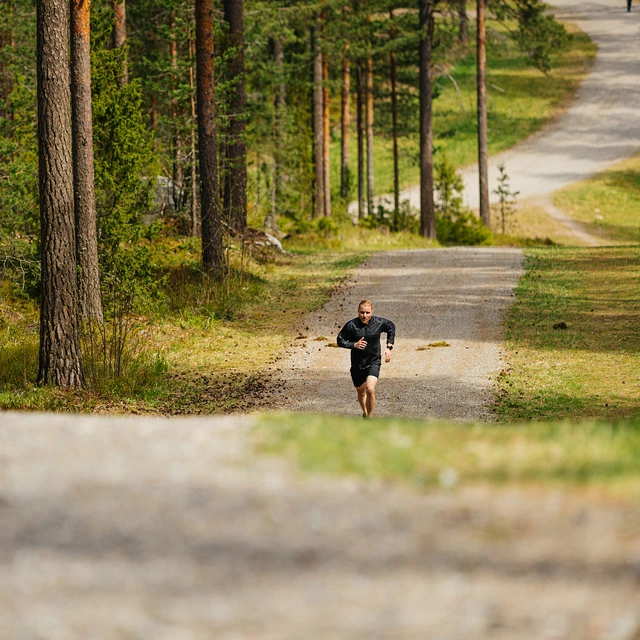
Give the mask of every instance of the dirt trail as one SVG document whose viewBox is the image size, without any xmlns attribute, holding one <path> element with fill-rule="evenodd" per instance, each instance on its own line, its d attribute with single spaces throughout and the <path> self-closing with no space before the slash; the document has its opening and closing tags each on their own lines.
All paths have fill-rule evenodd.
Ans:
<svg viewBox="0 0 640 640">
<path fill-rule="evenodd" d="M 375 255 L 359 268 L 341 290 L 317 313 L 306 319 L 290 356 L 281 366 L 285 387 L 285 398 L 279 409 L 328 413 L 360 414 L 349 374 L 349 350 L 335 348 L 336 335 L 346 321 L 356 316 L 359 301 L 366 298 L 374 301 L 374 314 L 394 320 L 397 330 L 397 340 L 391 363 L 383 365 L 377 392 L 377 415 L 433 417 L 461 420 L 489 420 L 492 379 L 502 366 L 500 348 L 501 326 L 521 270 L 521 252 L 515 249 L 493 248 L 451 248 L 437 250 L 395 251 Z M 428 344 L 443 342 L 450 346 L 428 348 Z"/>
<path fill-rule="evenodd" d="M 332 478 L 298 479 L 283 462 L 253 456 L 249 447 L 252 417 L 172 419 L 22 414 L 0 414 L 0 639 L 4 640 L 372 640 L 455 640 L 637 640 L 640 633 L 640 505 L 619 503 L 607 505 L 575 492 L 480 488 L 426 493 Z"/>
</svg>

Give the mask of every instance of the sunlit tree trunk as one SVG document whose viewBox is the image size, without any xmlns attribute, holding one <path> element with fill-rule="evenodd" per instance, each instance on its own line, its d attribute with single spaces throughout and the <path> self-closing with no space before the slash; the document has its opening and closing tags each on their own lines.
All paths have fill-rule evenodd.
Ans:
<svg viewBox="0 0 640 640">
<path fill-rule="evenodd" d="M 40 340 L 38 383 L 42 385 L 51 384 L 62 387 L 76 387 L 83 383 L 79 338 L 78 282 L 76 267 L 76 246 L 73 179 L 72 123 L 69 58 L 69 40 L 70 8 L 68 0 L 40 0 L 37 4 L 37 43 L 39 178 L 41 233 L 41 281 Z"/>
<path fill-rule="evenodd" d="M 9 99 L 10 94 L 13 88 L 13 77 L 5 60 L 1 58 L 0 63 L 0 117 L 11 119 L 12 115 Z M 13 4 L 13 0 L 5 0 L 5 5 L 0 8 L 0 12 L 6 13 L 7 21 L 10 26 L 5 29 L 0 29 L 0 51 L 6 47 L 14 47 L 13 34 L 13 15 L 14 9 Z"/>
<path fill-rule="evenodd" d="M 458 0 L 458 22 L 459 26 L 458 37 L 458 41 L 462 44 L 467 44 L 469 39 L 468 30 L 467 0 Z"/>
<path fill-rule="evenodd" d="M 126 7 L 125 0 L 112 0 L 112 5 L 115 15 L 112 37 L 113 49 L 119 49 L 125 46 L 127 37 L 126 24 Z M 123 71 L 122 82 L 126 84 L 128 81 L 128 66 L 126 54 L 123 57 Z"/>
<path fill-rule="evenodd" d="M 313 68 L 313 121 L 315 176 L 314 205 L 314 217 L 320 217 L 325 215 L 324 163 L 324 131 L 323 108 L 323 91 L 322 84 L 323 74 L 322 55 L 316 28 L 312 32 L 312 46 L 314 55 Z"/>
<path fill-rule="evenodd" d="M 374 134 L 373 130 L 374 118 L 373 87 L 373 61 L 370 55 L 366 61 L 366 132 L 367 164 L 367 212 L 369 216 L 373 215 L 374 181 Z"/>
<path fill-rule="evenodd" d="M 323 103 L 323 172 L 324 194 L 324 215 L 330 217 L 332 212 L 331 203 L 330 157 L 330 126 L 329 103 L 329 68 L 328 55 L 325 49 L 322 54 L 322 75 L 323 83 L 322 87 Z M 322 32 L 326 34 L 327 20 L 326 2 L 323 2 L 324 6 L 322 14 Z"/>
<path fill-rule="evenodd" d="M 235 232 L 241 234 L 245 231 L 247 210 L 246 193 L 247 180 L 246 167 L 245 115 L 244 42 L 243 13 L 243 0 L 224 0 L 224 17 L 228 27 L 227 43 L 232 52 L 228 64 L 229 75 L 234 83 L 229 100 L 229 118 L 227 148 L 227 165 L 225 173 L 223 215 L 229 222 L 230 228 Z"/>
<path fill-rule="evenodd" d="M 351 121 L 350 104 L 351 82 L 349 52 L 349 43 L 347 42 L 344 49 L 342 65 L 341 123 L 341 198 L 346 202 L 349 198 L 351 178 L 350 173 L 350 137 Z"/>
<path fill-rule="evenodd" d="M 196 37 L 196 62 L 198 139 L 200 178 L 202 258 L 203 268 L 207 271 L 224 271 L 224 257 L 219 185 L 217 161 L 217 149 L 215 115 L 214 50 L 214 17 L 213 0 L 196 0 L 195 7 Z"/>
<path fill-rule="evenodd" d="M 274 162 L 271 211 L 265 223 L 268 228 L 275 232 L 279 231 L 276 218 L 278 205 L 282 197 L 282 173 L 283 169 L 282 148 L 284 141 L 283 131 L 286 102 L 286 86 L 284 80 L 284 54 L 283 43 L 280 38 L 274 38 L 273 43 L 273 51 L 276 74 L 276 90 L 274 98 L 274 115 L 273 122 Z"/>
<path fill-rule="evenodd" d="M 358 218 L 363 218 L 365 214 L 365 190 L 364 165 L 365 161 L 364 154 L 365 123 L 364 110 L 364 75 L 362 67 L 362 61 L 357 61 L 356 66 L 357 114 L 357 147 L 358 155 L 357 159 L 358 187 Z"/>
<path fill-rule="evenodd" d="M 172 197 L 175 210 L 181 209 L 184 203 L 184 145 L 180 128 L 178 102 L 175 94 L 178 78 L 178 55 L 177 38 L 175 18 L 175 10 L 172 10 L 169 15 L 170 43 L 169 42 L 172 75 L 171 82 L 172 93 L 171 102 L 173 147 L 172 170 Z"/>
<path fill-rule="evenodd" d="M 90 0 L 71 0 L 71 76 L 73 127 L 73 155 L 77 261 L 78 271 L 78 290 L 81 318 L 103 321 L 99 274 L 95 200 L 91 81 L 90 44 Z"/>
<path fill-rule="evenodd" d="M 420 52 L 420 185 L 421 233 L 423 237 L 432 239 L 436 238 L 435 222 L 433 162 L 433 134 L 432 101 L 431 61 L 432 53 L 432 24 L 433 0 L 420 0 L 420 23 L 421 29 Z"/>
<path fill-rule="evenodd" d="M 477 0 L 477 110 L 478 132 L 478 159 L 479 181 L 479 204 L 480 216 L 484 224 L 489 228 L 490 224 L 489 188 L 488 183 L 488 149 L 487 126 L 486 85 L 486 37 L 485 14 L 485 0 Z"/>
<path fill-rule="evenodd" d="M 399 218 L 399 175 L 398 152 L 397 115 L 396 69 L 396 61 L 395 50 L 391 47 L 390 54 L 390 70 L 391 92 L 392 122 L 393 156 L 394 196 L 394 228 L 397 229 Z M 394 20 L 393 7 L 390 10 L 390 39 L 392 42 L 395 38 Z"/>
<path fill-rule="evenodd" d="M 199 236 L 198 201 L 197 160 L 197 146 L 196 142 L 197 120 L 196 97 L 194 72 L 195 56 L 195 44 L 192 36 L 191 25 L 189 21 L 188 34 L 189 66 L 189 79 L 190 113 L 191 117 L 190 122 L 190 182 L 191 236 Z"/>
</svg>

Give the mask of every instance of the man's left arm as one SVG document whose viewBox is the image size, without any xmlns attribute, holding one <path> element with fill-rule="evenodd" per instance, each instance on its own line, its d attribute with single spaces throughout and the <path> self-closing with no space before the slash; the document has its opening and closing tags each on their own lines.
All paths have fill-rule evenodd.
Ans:
<svg viewBox="0 0 640 640">
<path fill-rule="evenodd" d="M 391 360 L 391 356 L 395 341 L 395 337 L 396 329 L 395 324 L 391 321 L 385 318 L 382 331 L 387 333 L 386 340 L 386 348 L 384 352 L 385 362 L 389 362 Z"/>
</svg>

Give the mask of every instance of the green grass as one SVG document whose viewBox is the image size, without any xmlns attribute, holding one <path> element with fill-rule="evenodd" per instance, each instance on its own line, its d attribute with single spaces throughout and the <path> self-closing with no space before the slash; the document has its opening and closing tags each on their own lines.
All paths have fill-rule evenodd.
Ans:
<svg viewBox="0 0 640 640">
<path fill-rule="evenodd" d="M 590 179 L 563 189 L 554 194 L 554 204 L 583 225 L 589 233 L 604 240 L 619 243 L 640 243 L 640 154 L 616 164 Z"/>
<path fill-rule="evenodd" d="M 502 41 L 499 46 L 490 47 L 488 53 L 488 120 L 489 154 L 496 154 L 524 140 L 562 112 L 570 103 L 581 81 L 589 69 L 597 51 L 596 45 L 573 25 L 567 25 L 567 30 L 574 35 L 569 50 L 557 57 L 552 70 L 546 75 L 531 66 L 524 55 L 510 41 Z M 459 95 L 449 78 L 443 77 L 436 80 L 441 95 L 433 102 L 435 147 L 444 150 L 455 165 L 461 167 L 477 161 L 477 136 L 475 102 L 475 58 L 470 54 L 450 71 L 459 87 Z M 393 189 L 392 141 L 378 134 L 374 139 L 374 168 L 375 190 L 377 194 L 390 193 Z M 400 162 L 399 168 L 401 188 L 419 184 L 419 135 L 417 134 L 399 140 Z M 331 142 L 331 171 L 334 195 L 337 201 L 339 194 L 340 155 L 340 137 Z M 351 174 L 357 176 L 357 159 L 355 129 L 352 135 Z M 332 109 L 335 118 L 339 118 L 339 102 Z M 351 198 L 357 198 L 354 183 Z M 502 30 L 500 26 L 490 23 L 495 30 Z"/>
<path fill-rule="evenodd" d="M 298 414 L 262 416 L 255 434 L 258 451 L 271 454 L 285 455 L 306 472 L 348 475 L 367 479 L 406 483 L 421 488 L 465 486 L 473 484 L 528 484 L 555 486 L 586 486 L 611 490 L 623 495 L 638 494 L 640 475 L 640 420 L 611 423 L 593 421 L 577 423 L 561 422 L 519 425 L 457 424 L 442 422 L 393 419 L 377 419 L 366 421 L 360 419 Z"/>
<path fill-rule="evenodd" d="M 640 263 L 640 247 L 616 247 L 590 248 L 550 247 L 527 250 L 526 273 L 519 283 L 515 303 L 510 310 L 507 323 L 507 361 L 510 365 L 499 377 L 499 393 L 496 409 L 499 419 L 504 421 L 577 419 L 591 417 L 613 420 L 640 415 Z M 567 328 L 553 328 L 563 322 Z"/>
</svg>

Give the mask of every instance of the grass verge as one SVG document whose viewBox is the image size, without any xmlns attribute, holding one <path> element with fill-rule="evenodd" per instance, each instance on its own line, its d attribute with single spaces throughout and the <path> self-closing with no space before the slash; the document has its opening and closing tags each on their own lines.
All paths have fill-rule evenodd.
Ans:
<svg viewBox="0 0 640 640">
<path fill-rule="evenodd" d="M 389 419 L 364 420 L 360 419 L 298 414 L 261 417 L 256 433 L 257 447 L 261 452 L 288 456 L 307 472 L 351 475 L 371 480 L 399 481 L 421 488 L 450 488 L 481 483 L 498 484 L 513 483 L 557 486 L 579 486 L 614 491 L 617 495 L 638 496 L 640 484 L 640 420 L 613 423 L 597 422 L 567 423 L 561 422 L 520 425 L 455 424 L 442 422 Z"/>
<path fill-rule="evenodd" d="M 526 272 L 518 286 L 515 303 L 510 310 L 507 322 L 507 360 L 510 366 L 499 375 L 496 411 L 499 419 L 506 422 L 573 419 L 592 417 L 613 420 L 640 415 L 640 247 L 571 248 L 567 247 L 528 248 L 526 255 Z"/>
<path fill-rule="evenodd" d="M 554 194 L 554 204 L 572 218 L 581 223 L 590 234 L 608 241 L 619 243 L 640 243 L 640 154 L 612 166 L 607 170 L 590 179 L 563 189 Z"/>
</svg>

